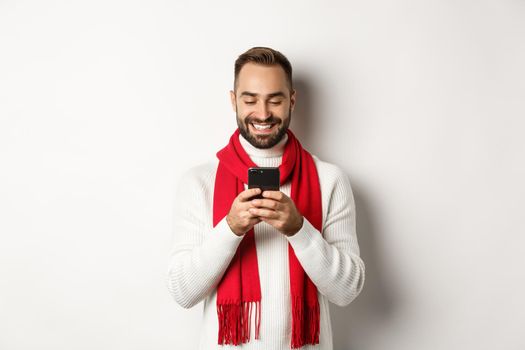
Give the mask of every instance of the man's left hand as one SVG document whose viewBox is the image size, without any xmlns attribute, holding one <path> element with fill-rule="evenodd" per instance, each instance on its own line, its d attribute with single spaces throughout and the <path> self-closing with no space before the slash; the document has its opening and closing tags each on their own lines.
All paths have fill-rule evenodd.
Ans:
<svg viewBox="0 0 525 350">
<path fill-rule="evenodd" d="M 262 192 L 264 199 L 254 199 L 250 201 L 254 207 L 249 209 L 249 212 L 253 215 L 259 216 L 261 220 L 271 225 L 286 236 L 292 236 L 300 230 L 303 224 L 303 217 L 299 212 L 291 199 L 281 191 L 267 191 Z"/>
</svg>

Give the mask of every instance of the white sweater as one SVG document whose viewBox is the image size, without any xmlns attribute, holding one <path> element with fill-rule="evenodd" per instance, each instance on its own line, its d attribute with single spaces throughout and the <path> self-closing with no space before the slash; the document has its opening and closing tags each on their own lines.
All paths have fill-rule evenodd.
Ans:
<svg viewBox="0 0 525 350">
<path fill-rule="evenodd" d="M 177 188 L 176 197 L 173 244 L 167 278 L 167 286 L 175 301 L 184 308 L 190 308 L 204 300 L 203 319 L 197 348 L 202 350 L 227 349 L 289 350 L 291 346 L 291 309 L 287 243 L 290 243 L 301 265 L 317 288 L 320 307 L 320 345 L 308 345 L 301 349 L 333 350 L 332 333 L 328 301 L 343 306 L 349 304 L 362 290 L 365 277 L 365 267 L 360 257 L 355 227 L 355 206 L 350 182 L 340 168 L 313 156 L 321 186 L 323 227 L 321 235 L 305 217 L 302 229 L 293 236 L 287 237 L 263 221 L 254 227 L 261 292 L 261 310 L 260 339 L 254 340 L 254 324 L 252 320 L 251 340 L 241 346 L 218 345 L 218 321 L 216 305 L 216 288 L 243 238 L 233 234 L 224 217 L 214 228 L 212 221 L 213 195 L 218 159 L 192 168 L 184 173 Z M 254 163 L 259 166 L 276 167 L 280 165 L 287 135 L 272 149 L 257 149 L 240 135 L 240 142 Z M 290 197 L 290 185 L 290 181 L 282 185 L 280 190 Z"/>
</svg>

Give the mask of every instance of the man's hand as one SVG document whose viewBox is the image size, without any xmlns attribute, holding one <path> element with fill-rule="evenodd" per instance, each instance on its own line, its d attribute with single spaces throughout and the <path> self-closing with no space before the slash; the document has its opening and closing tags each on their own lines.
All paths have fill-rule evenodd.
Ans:
<svg viewBox="0 0 525 350">
<path fill-rule="evenodd" d="M 254 207 L 249 209 L 249 212 L 254 216 L 258 217 L 263 221 L 268 223 L 287 236 L 292 236 L 300 230 L 303 224 L 303 217 L 299 212 L 291 199 L 280 191 L 263 191 L 263 199 L 256 199 L 250 200 Z"/>
<path fill-rule="evenodd" d="M 250 202 L 250 198 L 260 193 L 259 187 L 245 190 L 238 195 L 233 202 L 230 211 L 226 218 L 226 220 L 231 229 L 236 235 L 241 236 L 250 230 L 253 226 L 262 220 L 248 211 L 253 207 L 252 203 Z"/>
</svg>

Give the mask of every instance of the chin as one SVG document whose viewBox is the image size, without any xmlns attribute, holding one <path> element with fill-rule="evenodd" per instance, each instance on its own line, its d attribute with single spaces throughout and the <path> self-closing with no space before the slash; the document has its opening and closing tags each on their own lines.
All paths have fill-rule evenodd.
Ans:
<svg viewBox="0 0 525 350">
<path fill-rule="evenodd" d="M 241 128 L 241 133 L 245 138 L 247 140 L 255 147 L 261 149 L 266 149 L 271 148 L 281 141 L 284 136 L 286 129 L 278 130 L 276 133 L 263 137 L 249 133 L 246 135 Z"/>
</svg>

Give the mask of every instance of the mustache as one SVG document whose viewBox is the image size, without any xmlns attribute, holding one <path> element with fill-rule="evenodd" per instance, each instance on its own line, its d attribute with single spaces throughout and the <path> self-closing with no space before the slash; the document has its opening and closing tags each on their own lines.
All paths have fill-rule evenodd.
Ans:
<svg viewBox="0 0 525 350">
<path fill-rule="evenodd" d="M 259 123 L 276 124 L 282 122 L 282 120 L 273 116 L 270 116 L 272 117 L 263 120 L 259 120 L 255 118 L 248 117 L 245 119 L 245 123 L 248 124 L 256 122 Z"/>
</svg>

